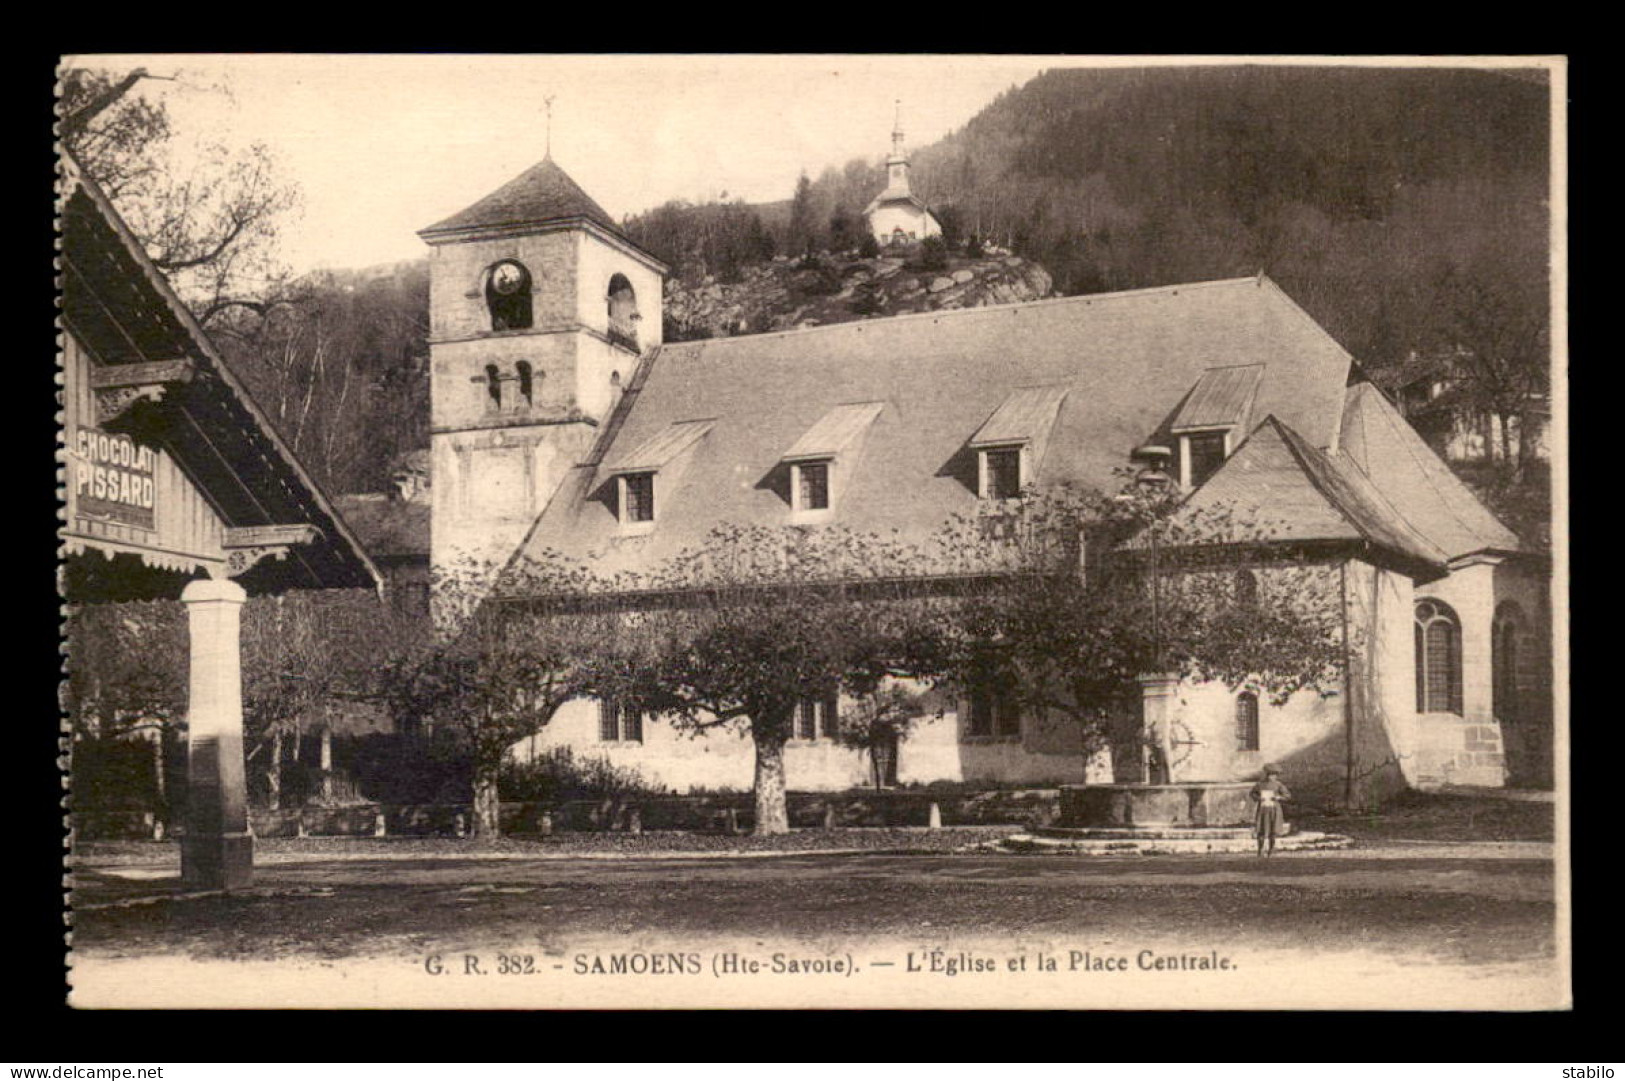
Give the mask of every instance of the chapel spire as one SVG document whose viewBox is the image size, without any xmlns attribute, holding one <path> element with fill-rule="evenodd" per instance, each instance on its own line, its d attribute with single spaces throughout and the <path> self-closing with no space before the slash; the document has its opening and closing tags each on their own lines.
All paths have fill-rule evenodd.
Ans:
<svg viewBox="0 0 1625 1081">
<path fill-rule="evenodd" d="M 892 134 L 892 149 L 887 161 L 888 180 L 886 197 L 906 197 L 911 194 L 908 173 L 909 164 L 904 144 L 904 134 L 901 123 L 901 102 L 898 98 L 895 103 L 894 127 Z"/>
</svg>

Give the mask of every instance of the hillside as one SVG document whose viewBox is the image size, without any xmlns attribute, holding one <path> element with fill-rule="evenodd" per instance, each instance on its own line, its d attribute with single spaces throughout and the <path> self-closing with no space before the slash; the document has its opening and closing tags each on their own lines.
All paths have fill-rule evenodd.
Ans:
<svg viewBox="0 0 1625 1081">
<path fill-rule="evenodd" d="M 912 153 L 914 187 L 937 211 L 951 240 L 976 235 L 1046 266 L 1063 296 L 1268 272 L 1367 365 L 1381 369 L 1416 353 L 1468 347 L 1487 296 L 1506 316 L 1494 333 L 1515 336 L 1530 321 L 1544 326 L 1549 243 L 1547 89 L 1536 75 L 1473 70 L 1236 67 L 1054 70 L 1002 95 L 956 133 Z M 885 183 L 878 156 L 824 169 L 807 187 L 802 227 L 795 225 L 794 199 L 766 204 L 669 205 L 628 220 L 630 234 L 672 264 L 684 280 L 731 275 L 772 255 L 846 246 L 867 202 Z"/>
<path fill-rule="evenodd" d="M 925 311 L 975 307 L 1040 299 L 1051 295 L 1052 279 L 1044 268 L 1019 256 L 994 252 L 975 257 L 958 254 L 946 257 L 943 265 L 930 269 L 918 255 L 865 258 L 853 255 L 827 255 L 815 260 L 791 260 L 781 256 L 743 270 L 737 282 L 727 283 L 710 276 L 690 285 L 674 280 L 666 289 L 665 314 L 668 339 L 677 340 L 767 332 Z"/>
</svg>

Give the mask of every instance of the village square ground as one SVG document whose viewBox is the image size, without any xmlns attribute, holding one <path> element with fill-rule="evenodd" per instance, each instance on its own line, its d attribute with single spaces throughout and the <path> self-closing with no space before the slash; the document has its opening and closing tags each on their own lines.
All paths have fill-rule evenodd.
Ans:
<svg viewBox="0 0 1625 1081">
<path fill-rule="evenodd" d="M 249 1005 L 286 983 L 290 1005 L 319 988 L 324 1006 L 383 995 L 370 1005 L 533 1004 L 627 1004 L 662 1005 L 661 994 L 704 994 L 706 1002 L 793 1005 L 805 1001 L 925 1005 L 965 1004 L 1022 972 L 1017 1005 L 1168 1005 L 1168 987 L 1178 983 L 1178 1000 L 1201 1006 L 1278 1005 L 1540 1009 L 1560 1002 L 1551 806 L 1465 801 L 1436 812 L 1338 822 L 1359 846 L 1341 851 L 1281 853 L 1266 862 L 1249 855 L 1102 857 L 1010 856 L 963 850 L 1008 829 L 803 831 L 788 839 L 706 838 L 699 835 L 578 835 L 501 841 L 305 839 L 261 842 L 254 888 L 235 895 L 182 892 L 172 845 L 88 844 L 77 862 L 74 885 L 75 1003 L 81 1005 Z M 919 1002 L 924 980 L 942 985 Z M 816 971 L 789 975 L 798 960 Z M 1057 972 L 1036 971 L 1047 955 Z M 1259 987 L 1265 967 L 1278 976 Z"/>
</svg>

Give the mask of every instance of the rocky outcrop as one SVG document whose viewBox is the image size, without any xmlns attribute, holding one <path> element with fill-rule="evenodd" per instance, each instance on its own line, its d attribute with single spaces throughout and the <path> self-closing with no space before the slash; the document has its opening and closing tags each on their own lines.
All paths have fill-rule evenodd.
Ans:
<svg viewBox="0 0 1625 1081">
<path fill-rule="evenodd" d="M 779 258 L 743 269 L 735 282 L 723 282 L 712 276 L 693 283 L 668 280 L 664 304 L 668 341 L 770 332 L 917 312 L 959 309 L 1031 301 L 1053 296 L 1052 278 L 1042 266 L 1017 256 L 990 251 L 979 258 L 950 255 L 944 263 L 926 266 L 918 255 L 887 255 L 873 259 L 833 254 L 811 259 Z"/>
</svg>

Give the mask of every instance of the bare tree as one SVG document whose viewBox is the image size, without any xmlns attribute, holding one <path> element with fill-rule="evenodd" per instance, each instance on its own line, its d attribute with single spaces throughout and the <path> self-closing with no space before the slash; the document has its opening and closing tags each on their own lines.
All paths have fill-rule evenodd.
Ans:
<svg viewBox="0 0 1625 1081">
<path fill-rule="evenodd" d="M 263 299 L 280 274 L 273 255 L 280 221 L 299 202 L 298 188 L 279 174 L 273 155 L 262 143 L 234 152 L 216 143 L 200 142 L 180 148 L 164 98 L 143 93 L 149 81 L 171 82 L 188 89 L 199 89 L 180 75 L 155 75 L 141 68 L 122 73 L 74 66 L 61 72 L 60 137 L 88 175 L 105 190 L 153 259 L 183 297 L 207 317 L 235 299 L 251 302 Z"/>
</svg>

